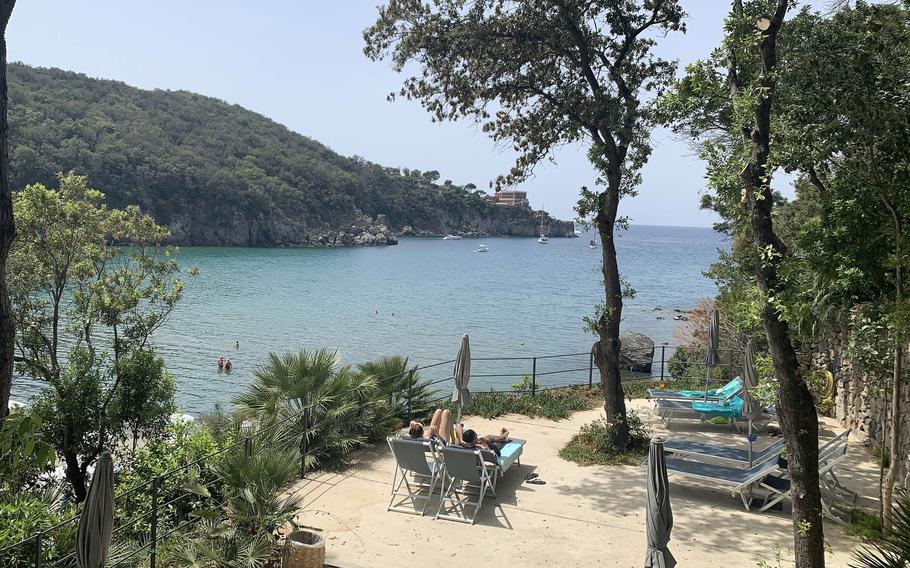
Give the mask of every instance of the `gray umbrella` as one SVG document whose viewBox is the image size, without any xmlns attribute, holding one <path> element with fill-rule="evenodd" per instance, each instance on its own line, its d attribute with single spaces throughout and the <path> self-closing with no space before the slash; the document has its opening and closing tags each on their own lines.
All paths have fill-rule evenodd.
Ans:
<svg viewBox="0 0 910 568">
<path fill-rule="evenodd" d="M 748 418 L 749 466 L 752 467 L 752 452 L 754 439 L 753 432 L 753 419 L 761 412 L 760 408 L 756 406 L 751 394 L 752 389 L 758 385 L 758 380 L 754 365 L 754 350 L 752 340 L 749 340 L 746 346 L 744 354 L 743 373 L 743 403 L 742 416 Z"/>
<path fill-rule="evenodd" d="M 96 465 L 90 489 L 84 505 L 79 523 L 76 542 L 76 561 L 81 568 L 102 568 L 106 562 L 112 538 L 114 507 L 114 479 L 112 458 L 109 452 L 105 451 L 101 455 Z"/>
<path fill-rule="evenodd" d="M 648 461 L 648 478 L 646 512 L 647 551 L 644 566 L 648 568 L 672 568 L 676 566 L 677 562 L 667 547 L 673 525 L 673 519 L 669 494 L 669 485 L 662 439 L 658 437 L 651 442 Z"/>
<path fill-rule="evenodd" d="M 471 404 L 472 396 L 469 390 L 470 372 L 471 361 L 469 339 L 468 334 L 464 334 L 462 338 L 458 353 L 455 362 L 454 375 L 455 387 L 451 401 L 458 404 L 458 411 L 455 422 L 456 424 L 460 421 L 461 412 L 463 407 Z"/>
<path fill-rule="evenodd" d="M 720 357 L 718 352 L 719 342 L 719 313 L 715 307 L 711 313 L 708 330 L 708 337 L 705 364 L 707 368 L 704 400 L 707 401 L 708 397 L 709 384 L 711 380 L 713 367 L 720 363 Z"/>
</svg>

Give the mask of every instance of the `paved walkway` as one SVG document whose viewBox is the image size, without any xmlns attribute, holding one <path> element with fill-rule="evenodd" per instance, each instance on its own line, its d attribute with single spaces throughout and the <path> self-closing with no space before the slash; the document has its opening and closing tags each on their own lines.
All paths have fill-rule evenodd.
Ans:
<svg viewBox="0 0 910 568">
<path fill-rule="evenodd" d="M 343 474 L 325 473 L 299 482 L 290 489 L 303 498 L 298 522 L 317 529 L 327 537 L 327 561 L 343 568 L 465 566 L 578 566 L 641 567 L 645 552 L 644 507 L 646 490 L 644 469 L 633 467 L 581 467 L 558 458 L 557 452 L 582 425 L 600 417 L 599 411 L 586 411 L 560 422 L 510 415 L 490 421 L 469 416 L 468 425 L 481 432 L 496 431 L 501 424 L 510 428 L 512 435 L 529 440 L 520 467 L 510 470 L 497 488 L 497 498 L 486 500 L 475 526 L 386 511 L 393 465 L 386 445 L 357 452 L 355 466 Z M 675 520 L 670 548 L 682 567 L 755 567 L 761 559 L 775 566 L 774 545 L 790 546 L 792 531 L 788 504 L 782 512 L 763 514 L 748 512 L 726 491 L 671 476 L 671 496 Z M 844 484 L 864 494 L 862 505 L 875 506 L 868 496 L 877 487 L 878 471 L 863 447 L 852 443 L 847 460 L 837 470 Z M 637 400 L 631 403 L 658 434 L 677 435 L 732 444 L 744 441 L 728 427 L 679 422 L 669 432 L 651 415 L 647 401 Z M 847 568 L 855 542 L 835 523 L 826 522 L 830 568 Z M 825 420 L 822 438 L 830 438 L 842 430 L 835 421 Z M 527 472 L 536 471 L 547 485 L 522 484 Z M 435 512 L 436 498 L 427 509 Z"/>
</svg>

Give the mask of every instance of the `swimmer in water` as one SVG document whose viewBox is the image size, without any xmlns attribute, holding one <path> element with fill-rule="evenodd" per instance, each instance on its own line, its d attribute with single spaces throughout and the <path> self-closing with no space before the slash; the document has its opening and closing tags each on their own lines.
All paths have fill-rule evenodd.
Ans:
<svg viewBox="0 0 910 568">
<path fill-rule="evenodd" d="M 235 341 L 235 345 L 234 346 L 235 350 L 239 350 L 240 344 L 239 345 L 239 340 L 237 341 Z"/>
<path fill-rule="evenodd" d="M 233 365 L 230 359 L 227 359 L 224 364 L 224 369 L 225 371 L 229 371 L 231 370 Z"/>
<path fill-rule="evenodd" d="M 225 358 L 222 356 L 220 356 L 217 361 L 217 364 L 219 369 L 223 369 L 225 365 Z"/>
</svg>

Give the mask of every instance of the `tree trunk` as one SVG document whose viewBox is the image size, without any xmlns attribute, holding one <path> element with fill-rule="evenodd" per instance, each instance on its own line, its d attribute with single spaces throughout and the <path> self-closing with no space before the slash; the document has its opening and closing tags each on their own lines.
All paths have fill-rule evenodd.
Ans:
<svg viewBox="0 0 910 568">
<path fill-rule="evenodd" d="M 6 263 L 15 236 L 9 166 L 9 128 L 7 115 L 8 109 L 7 77 L 6 73 L 7 53 L 5 31 L 16 0 L 0 0 L 0 421 L 9 414 L 9 400 L 14 369 L 15 331 L 6 278 Z"/>
<path fill-rule="evenodd" d="M 893 496 L 899 464 L 900 448 L 901 392 L 903 357 L 902 339 L 899 339 L 895 348 L 894 369 L 892 380 L 890 434 L 888 451 L 890 461 L 884 480 L 882 494 L 883 527 L 891 531 L 893 525 Z"/>
<path fill-rule="evenodd" d="M 615 246 L 615 224 L 619 199 L 620 175 L 618 171 L 608 174 L 608 188 L 598 196 L 598 205 L 596 224 L 601 241 L 603 282 L 605 293 L 605 309 L 597 323 L 597 329 L 599 340 L 594 347 L 594 358 L 599 370 L 604 398 L 604 409 L 607 420 L 614 425 L 614 441 L 617 448 L 626 449 L 629 443 L 629 429 L 620 372 L 620 343 L 619 338 L 623 299 Z"/>
<path fill-rule="evenodd" d="M 776 64 L 776 40 L 788 8 L 788 0 L 778 0 L 776 12 L 769 28 L 764 33 L 760 44 L 763 96 L 756 105 L 753 125 L 747 141 L 751 144 L 750 162 L 739 175 L 747 205 L 756 257 L 754 267 L 758 287 L 763 299 L 761 314 L 779 387 L 778 417 L 787 447 L 791 492 L 795 564 L 797 568 L 823 568 L 825 564 L 823 524 L 818 469 L 818 419 L 811 393 L 799 374 L 798 364 L 788 325 L 770 299 L 777 297 L 782 288 L 777 271 L 787 250 L 774 231 L 772 217 L 773 198 L 768 167 L 771 135 L 771 112 L 775 83 L 773 76 Z"/>
<path fill-rule="evenodd" d="M 80 466 L 77 453 L 69 447 L 68 440 L 69 436 L 65 434 L 63 455 L 66 466 L 65 471 L 66 478 L 73 490 L 74 496 L 77 503 L 83 502 L 87 496 L 86 481 L 85 473 Z"/>
</svg>

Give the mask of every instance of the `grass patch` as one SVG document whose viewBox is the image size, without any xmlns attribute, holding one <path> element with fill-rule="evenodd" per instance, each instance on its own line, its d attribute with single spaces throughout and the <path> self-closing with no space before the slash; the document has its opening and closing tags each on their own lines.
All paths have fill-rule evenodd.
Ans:
<svg viewBox="0 0 910 568">
<path fill-rule="evenodd" d="M 565 460 L 574 462 L 580 465 L 637 465 L 647 456 L 650 440 L 650 433 L 637 414 L 630 410 L 627 415 L 630 428 L 630 447 L 621 449 L 616 447 L 614 440 L 614 427 L 604 418 L 583 426 L 579 432 L 559 452 L 559 456 Z"/>
<path fill-rule="evenodd" d="M 853 508 L 850 512 L 850 522 L 844 526 L 844 532 L 849 535 L 859 538 L 864 542 L 868 542 L 881 540 L 883 535 L 881 519 L 876 515 L 870 514 L 860 509 Z"/>
<path fill-rule="evenodd" d="M 518 414 L 534 418 L 541 417 L 553 420 L 567 419 L 573 412 L 593 409 L 602 405 L 602 395 L 598 389 L 590 390 L 585 386 L 559 388 L 537 392 L 534 397 L 527 391 L 505 392 L 484 392 L 474 393 L 472 404 L 464 410 L 463 414 L 492 418 L 505 414 Z M 451 404 L 447 402 L 444 406 L 454 410 Z"/>
</svg>

